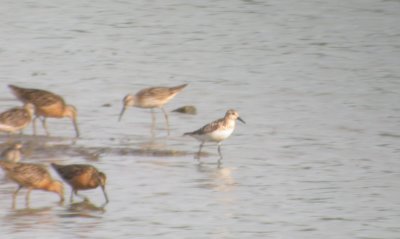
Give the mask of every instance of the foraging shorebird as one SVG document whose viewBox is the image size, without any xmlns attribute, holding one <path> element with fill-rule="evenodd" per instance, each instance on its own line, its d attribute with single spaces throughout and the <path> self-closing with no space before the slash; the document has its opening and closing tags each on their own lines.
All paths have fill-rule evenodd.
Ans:
<svg viewBox="0 0 400 239">
<path fill-rule="evenodd" d="M 107 194 L 105 190 L 106 179 L 106 175 L 102 172 L 98 171 L 95 167 L 85 164 L 57 165 L 59 164 L 51 163 L 52 167 L 55 169 L 62 179 L 70 185 L 72 189 L 70 199 L 71 203 L 73 200 L 73 194 L 79 197 L 78 190 L 85 190 L 97 188 L 99 186 L 101 187 L 107 204 L 109 201 Z"/>
<path fill-rule="evenodd" d="M 15 96 L 25 104 L 30 103 L 35 106 L 35 117 L 33 123 L 34 134 L 36 134 L 36 127 L 35 123 L 36 119 L 42 117 L 41 121 L 47 135 L 49 135 L 46 122 L 46 118 L 60 118 L 67 117 L 71 119 L 76 133 L 76 137 L 79 137 L 79 131 L 77 121 L 77 111 L 75 107 L 71 105 L 67 105 L 62 97 L 51 92 L 43 90 L 37 89 L 30 89 L 26 88 L 18 87 L 14 85 L 9 85 L 10 88 Z"/>
<path fill-rule="evenodd" d="M 237 119 L 244 123 L 246 122 L 239 117 L 238 111 L 231 109 L 226 112 L 224 117 L 210 123 L 195 131 L 191 132 L 184 133 L 184 136 L 188 135 L 193 137 L 201 142 L 198 153 L 196 158 L 200 159 L 201 150 L 205 142 L 218 142 L 218 152 L 221 160 L 222 159 L 221 146 L 221 142 L 229 137 L 233 132 L 235 128 L 236 122 Z"/>
<path fill-rule="evenodd" d="M 39 164 L 25 163 L 14 163 L 1 160 L 0 165 L 6 173 L 7 177 L 9 178 L 18 184 L 18 188 L 13 194 L 13 208 L 15 208 L 15 203 L 18 192 L 23 188 L 27 188 L 28 190 L 26 197 L 26 206 L 29 207 L 30 199 L 30 195 L 31 191 L 35 189 L 39 190 L 43 190 L 57 193 L 60 198 L 60 202 L 64 201 L 64 191 L 63 184 L 59 181 L 53 180 L 51 176 L 47 170 L 44 166 Z"/>
<path fill-rule="evenodd" d="M 16 163 L 20 161 L 21 156 L 21 152 L 22 144 L 20 143 L 14 143 L 3 151 L 0 156 L 1 159 L 9 162 Z"/>
<path fill-rule="evenodd" d="M 164 105 L 172 99 L 188 85 L 186 84 L 177 86 L 173 87 L 154 87 L 143 89 L 138 92 L 134 95 L 130 94 L 126 95 L 123 100 L 123 107 L 120 113 L 119 117 L 119 121 L 120 121 L 127 107 L 129 106 L 141 108 L 146 108 L 151 109 L 152 115 L 153 125 L 155 121 L 154 108 L 160 108 L 164 114 L 166 121 L 167 130 L 169 135 L 169 126 L 168 115 L 164 109 Z"/>
<path fill-rule="evenodd" d="M 15 107 L 1 113 L 0 116 L 0 131 L 10 133 L 14 133 L 17 131 L 21 131 L 28 126 L 32 119 L 34 108 L 33 104 L 28 103 L 23 107 Z"/>
</svg>

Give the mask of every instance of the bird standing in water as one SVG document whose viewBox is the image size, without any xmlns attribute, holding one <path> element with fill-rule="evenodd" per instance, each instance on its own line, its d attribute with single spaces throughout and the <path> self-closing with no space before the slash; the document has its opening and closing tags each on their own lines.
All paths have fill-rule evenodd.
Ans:
<svg viewBox="0 0 400 239">
<path fill-rule="evenodd" d="M 36 134 L 36 123 L 35 125 L 36 118 L 41 118 L 42 124 L 45 130 L 47 135 L 49 135 L 46 122 L 46 118 L 60 118 L 67 117 L 72 120 L 76 135 L 76 137 L 79 137 L 79 131 L 77 121 L 77 111 L 75 107 L 71 105 L 67 105 L 62 97 L 51 92 L 43 90 L 38 89 L 34 89 L 24 88 L 13 85 L 9 85 L 10 88 L 15 96 L 25 104 L 30 103 L 34 105 L 35 109 L 35 116 L 33 124 L 34 134 Z"/>
<path fill-rule="evenodd" d="M 127 107 L 132 106 L 132 107 L 145 108 L 151 109 L 152 115 L 152 121 L 154 126 L 155 121 L 154 108 L 160 108 L 164 114 L 166 121 L 166 126 L 169 135 L 169 126 L 168 115 L 163 106 L 172 99 L 188 85 L 186 84 L 177 86 L 173 87 L 156 87 L 146 88 L 141 90 L 134 95 L 130 94 L 126 95 L 123 100 L 123 107 L 120 113 L 119 117 L 119 121 L 121 120 L 124 113 Z"/>
<path fill-rule="evenodd" d="M 52 162 L 52 166 L 64 181 L 70 185 L 72 189 L 70 199 L 71 203 L 73 200 L 73 194 L 79 197 L 78 190 L 85 190 L 97 188 L 99 186 L 101 187 L 107 204 L 109 201 L 107 194 L 105 190 L 106 180 L 106 175 L 102 172 L 98 171 L 95 167 L 87 164 L 81 164 L 61 165 L 53 163 Z"/>
<path fill-rule="evenodd" d="M 185 133 L 184 136 L 188 135 L 193 137 L 201 142 L 198 153 L 196 159 L 200 159 L 201 150 L 205 142 L 218 142 L 218 152 L 221 160 L 222 159 L 221 146 L 221 142 L 229 137 L 233 133 L 236 124 L 236 120 L 240 120 L 241 122 L 245 123 L 245 121 L 239 117 L 238 112 L 232 109 L 228 110 L 223 118 L 216 120 L 210 123 L 195 131 Z"/>
<path fill-rule="evenodd" d="M 39 164 L 25 163 L 14 163 L 1 160 L 0 162 L 0 166 L 6 173 L 7 177 L 18 184 L 18 188 L 13 194 L 13 208 L 15 208 L 15 204 L 17 195 L 19 191 L 23 188 L 27 188 L 28 190 L 26 197 L 26 206 L 29 207 L 30 199 L 30 194 L 32 190 L 43 190 L 57 193 L 60 198 L 60 202 L 64 201 L 64 191 L 63 184 L 59 181 L 53 179 L 47 170 L 44 166 Z"/>
<path fill-rule="evenodd" d="M 32 119 L 34 108 L 33 104 L 28 103 L 21 107 L 15 107 L 1 113 L 0 114 L 0 131 L 6 132 L 10 134 L 10 133 L 14 133 L 17 131 L 21 131 L 28 126 Z"/>
</svg>

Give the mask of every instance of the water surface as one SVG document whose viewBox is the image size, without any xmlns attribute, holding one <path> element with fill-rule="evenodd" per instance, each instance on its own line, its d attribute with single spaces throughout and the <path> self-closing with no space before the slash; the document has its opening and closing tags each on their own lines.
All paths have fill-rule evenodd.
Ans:
<svg viewBox="0 0 400 239">
<path fill-rule="evenodd" d="M 7 84 L 51 90 L 65 97 L 66 101 L 78 108 L 82 137 L 76 141 L 70 120 L 50 119 L 48 123 L 53 137 L 32 136 L 30 127 L 23 137 L 1 136 L 2 145 L 19 139 L 25 144 L 25 162 L 91 163 L 109 175 L 107 188 L 111 203 L 101 209 L 104 200 L 100 189 L 83 192 L 92 202 L 58 205 L 56 195 L 38 191 L 32 192 L 30 209 L 24 206 L 24 190 L 19 195 L 17 209 L 11 210 L 11 195 L 17 186 L 3 177 L 0 187 L 0 215 L 2 235 L 7 238 L 32 238 L 32 233 L 39 238 L 367 238 L 397 238 L 400 233 L 400 167 L 399 162 L 400 88 L 399 1 L 352 0 L 348 1 L 203 1 L 193 2 L 174 0 L 170 1 L 3 1 L 0 7 L 1 16 L 0 27 L 0 106 L 2 110 L 20 104 L 10 93 Z M 170 113 L 171 135 L 167 137 L 162 112 L 157 112 L 157 126 L 152 137 L 150 111 L 136 108 L 128 109 L 121 123 L 117 121 L 123 97 L 145 87 L 161 85 L 171 86 L 188 83 L 188 87 L 165 107 L 169 111 L 184 105 L 196 105 L 198 112 L 196 116 Z M 238 123 L 233 135 L 222 147 L 224 158 L 221 165 L 217 164 L 217 150 L 214 144 L 204 147 L 206 154 L 200 165 L 193 157 L 199 143 L 182 135 L 224 115 L 228 108 L 235 108 L 247 124 Z"/>
</svg>

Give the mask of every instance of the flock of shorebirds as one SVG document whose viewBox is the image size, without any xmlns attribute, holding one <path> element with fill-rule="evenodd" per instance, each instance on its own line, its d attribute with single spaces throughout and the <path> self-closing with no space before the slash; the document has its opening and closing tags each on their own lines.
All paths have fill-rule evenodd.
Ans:
<svg viewBox="0 0 400 239">
<path fill-rule="evenodd" d="M 9 85 L 9 87 L 18 100 L 23 101 L 23 106 L 12 108 L 0 113 L 0 132 L 5 132 L 9 134 L 20 132 L 32 122 L 33 130 L 33 134 L 36 135 L 36 120 L 39 119 L 47 135 L 49 135 L 46 118 L 62 118 L 67 117 L 71 119 L 75 130 L 76 137 L 80 137 L 80 133 L 77 120 L 78 113 L 75 107 L 66 103 L 63 97 L 46 90 L 24 88 L 13 85 Z M 40 164 L 20 162 L 22 143 L 16 143 L 4 150 L 1 155 L 0 166 L 6 173 L 7 177 L 18 184 L 18 188 L 13 194 L 13 207 L 15 207 L 16 197 L 19 191 L 23 188 L 27 188 L 26 201 L 28 207 L 30 194 L 33 189 L 49 191 L 54 192 L 58 194 L 62 203 L 64 200 L 64 187 L 62 181 L 54 180 L 44 165 Z M 70 185 L 71 189 L 70 201 L 72 202 L 74 195 L 83 197 L 77 193 L 80 190 L 94 189 L 100 186 L 103 192 L 106 205 L 109 201 L 105 188 L 107 176 L 90 164 L 78 164 L 62 165 L 51 163 L 52 167 L 65 182 Z M 188 85 L 185 84 L 173 87 L 154 87 L 143 89 L 134 94 L 128 94 L 123 99 L 123 107 L 119 115 L 120 121 L 127 107 L 135 107 L 151 109 L 153 122 L 155 121 L 154 108 L 160 108 L 165 116 L 167 130 L 169 135 L 169 124 L 168 115 L 163 106 L 172 99 Z M 192 132 L 183 133 L 189 135 L 200 141 L 200 146 L 195 158 L 200 159 L 201 151 L 205 142 L 216 142 L 218 145 L 219 160 L 222 159 L 221 146 L 221 142 L 226 139 L 233 133 L 237 119 L 245 123 L 239 116 L 237 111 L 231 109 L 226 112 L 224 117 L 205 125 L 199 129 Z"/>
</svg>

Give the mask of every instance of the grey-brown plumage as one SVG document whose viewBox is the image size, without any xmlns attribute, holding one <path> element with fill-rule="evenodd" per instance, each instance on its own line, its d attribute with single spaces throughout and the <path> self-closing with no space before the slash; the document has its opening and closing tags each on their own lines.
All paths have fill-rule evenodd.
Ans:
<svg viewBox="0 0 400 239">
<path fill-rule="evenodd" d="M 184 133 L 184 137 L 186 134 L 195 138 L 201 142 L 198 153 L 197 154 L 197 158 L 200 158 L 200 154 L 203 146 L 205 142 L 218 142 L 218 152 L 221 160 L 222 159 L 221 146 L 221 142 L 229 137 L 233 133 L 236 124 L 236 120 L 240 120 L 241 122 L 245 123 L 245 121 L 239 117 L 238 111 L 231 109 L 226 112 L 224 117 L 216 120 L 210 123 L 205 125 L 199 129 L 191 132 Z"/>
<path fill-rule="evenodd" d="M 154 109 L 155 108 L 161 108 L 165 116 L 168 133 L 169 133 L 169 126 L 168 117 L 167 113 L 163 107 L 167 103 L 172 99 L 188 85 L 186 84 L 173 87 L 156 87 L 146 88 L 141 90 L 134 95 L 130 94 L 126 95 L 123 100 L 123 107 L 120 113 L 119 117 L 119 121 L 120 121 L 127 107 L 131 106 L 133 107 Z M 152 110 L 153 116 L 153 122 L 154 120 L 154 113 Z"/>
<path fill-rule="evenodd" d="M 1 159 L 9 162 L 16 163 L 20 161 L 21 157 L 21 152 L 22 144 L 20 143 L 15 143 L 13 144 L 4 150 L 3 151 L 0 156 Z"/>
<path fill-rule="evenodd" d="M 64 191 L 63 184 L 58 181 L 53 179 L 47 170 L 44 166 L 39 164 L 25 163 L 13 163 L 2 160 L 0 163 L 0 167 L 5 171 L 8 178 L 12 180 L 18 184 L 18 188 L 13 195 L 13 205 L 15 206 L 16 197 L 20 189 L 27 188 L 28 190 L 26 197 L 26 203 L 28 207 L 30 198 L 30 192 L 35 189 L 38 190 L 42 190 L 54 192 L 58 194 L 60 198 L 60 202 L 64 200 Z"/>
<path fill-rule="evenodd" d="M 36 118 L 42 117 L 42 123 L 47 135 L 49 135 L 46 122 L 46 118 L 60 118 L 67 117 L 71 119 L 76 133 L 76 137 L 79 137 L 79 131 L 77 121 L 77 111 L 75 107 L 71 105 L 67 105 L 62 97 L 58 95 L 48 91 L 39 89 L 34 89 L 24 88 L 13 85 L 9 85 L 9 87 L 12 91 L 15 96 L 24 103 L 30 103 L 34 105 L 35 109 L 35 116 L 33 125 L 34 127 L 34 132 L 36 131 L 35 122 Z"/>
<path fill-rule="evenodd" d="M 32 120 L 32 118 L 34 110 L 34 106 L 31 104 L 27 104 L 23 107 L 16 107 L 9 109 L 5 111 L 0 114 L 0 131 L 6 132 L 9 133 L 14 133 L 18 131 L 22 131 L 23 129 L 27 127 Z"/>
<path fill-rule="evenodd" d="M 105 190 L 106 180 L 106 175 L 95 168 L 94 166 L 86 164 L 59 165 L 52 162 L 51 166 L 55 169 L 62 179 L 70 185 L 72 189 L 71 194 L 70 200 L 73 201 L 73 194 L 80 196 L 78 193 L 79 190 L 85 190 L 97 188 L 99 186 L 101 187 L 107 204 L 109 202 L 107 194 Z"/>
</svg>

